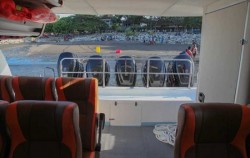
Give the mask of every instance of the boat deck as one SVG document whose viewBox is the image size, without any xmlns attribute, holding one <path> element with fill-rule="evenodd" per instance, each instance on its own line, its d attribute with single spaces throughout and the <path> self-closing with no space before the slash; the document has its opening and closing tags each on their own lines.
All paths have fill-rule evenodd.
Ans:
<svg viewBox="0 0 250 158">
<path fill-rule="evenodd" d="M 197 92 L 196 87 L 189 88 L 185 87 L 172 88 L 166 87 L 152 87 L 148 88 L 142 87 L 111 87 L 103 88 L 99 87 L 99 112 L 105 114 L 106 125 L 117 126 L 146 126 L 153 125 L 161 123 L 170 123 L 177 122 L 177 117 L 180 104 L 192 103 L 196 101 L 196 96 Z"/>
<path fill-rule="evenodd" d="M 100 153 L 95 157 L 102 158 L 173 158 L 173 153 L 174 149 L 171 145 L 163 143 L 157 140 L 153 132 L 154 127 L 150 126 L 150 127 L 146 126 L 138 127 L 140 126 L 135 127 L 131 127 L 109 126 L 105 126 L 102 137 L 102 148 Z"/>
</svg>

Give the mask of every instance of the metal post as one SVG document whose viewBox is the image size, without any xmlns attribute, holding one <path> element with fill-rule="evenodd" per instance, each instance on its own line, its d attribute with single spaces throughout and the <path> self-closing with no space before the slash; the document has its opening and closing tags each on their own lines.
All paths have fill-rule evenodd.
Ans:
<svg viewBox="0 0 250 158">
<path fill-rule="evenodd" d="M 60 62 L 60 72 L 59 77 L 62 77 L 62 63 L 64 59 L 61 59 Z"/>
<path fill-rule="evenodd" d="M 44 70 L 44 76 L 43 74 L 44 78 L 46 74 L 46 69 L 48 69 L 52 71 L 53 73 L 54 79 L 55 77 L 55 73 L 54 68 L 50 67 L 45 67 Z"/>
<path fill-rule="evenodd" d="M 146 79 L 147 83 L 146 87 L 148 88 L 149 86 L 149 69 L 150 59 L 148 59 L 147 64 L 147 81 Z"/>
<path fill-rule="evenodd" d="M 194 69 L 193 71 L 194 68 L 194 63 L 191 61 L 189 61 L 191 66 L 190 69 L 189 77 L 189 81 L 188 88 L 192 87 L 191 86 L 191 81 L 193 74 Z"/>
<path fill-rule="evenodd" d="M 104 58 L 102 59 L 103 63 L 103 89 L 105 86 L 105 74 L 106 76 L 105 71 L 105 59 Z"/>
</svg>

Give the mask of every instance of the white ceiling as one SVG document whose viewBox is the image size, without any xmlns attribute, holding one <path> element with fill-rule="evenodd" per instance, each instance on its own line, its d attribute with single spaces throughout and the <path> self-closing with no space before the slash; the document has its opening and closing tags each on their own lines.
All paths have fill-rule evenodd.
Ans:
<svg viewBox="0 0 250 158">
<path fill-rule="evenodd" d="M 126 15 L 139 15 L 162 16 L 203 16 L 203 7 L 209 4 L 220 0 L 64 0 L 64 3 L 62 7 L 55 8 L 52 10 L 56 13 L 77 14 L 101 15 L 107 14 Z"/>
</svg>

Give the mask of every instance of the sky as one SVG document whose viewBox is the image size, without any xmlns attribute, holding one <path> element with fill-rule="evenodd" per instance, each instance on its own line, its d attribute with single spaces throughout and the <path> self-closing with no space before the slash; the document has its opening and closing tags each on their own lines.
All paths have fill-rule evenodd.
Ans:
<svg viewBox="0 0 250 158">
<path fill-rule="evenodd" d="M 60 18 L 65 17 L 67 17 L 75 14 L 56 14 L 60 16 Z"/>
</svg>

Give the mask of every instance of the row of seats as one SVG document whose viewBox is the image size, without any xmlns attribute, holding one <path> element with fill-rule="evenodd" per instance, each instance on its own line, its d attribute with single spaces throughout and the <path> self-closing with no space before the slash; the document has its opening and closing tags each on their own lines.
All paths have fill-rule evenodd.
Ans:
<svg viewBox="0 0 250 158">
<path fill-rule="evenodd" d="M 101 130 L 104 128 L 105 116 L 106 115 L 97 113 L 98 107 L 98 83 L 96 79 L 92 78 L 85 79 L 83 78 L 71 78 L 61 77 L 54 80 L 53 78 L 37 77 L 29 77 L 21 76 L 17 77 L 5 76 L 0 76 L 0 100 L 4 100 L 10 102 L 24 100 L 32 100 L 55 101 L 70 101 L 74 102 L 78 105 L 79 109 L 79 120 L 80 132 L 82 143 L 82 149 L 85 151 L 100 151 L 101 145 Z M 99 136 L 97 140 L 97 133 L 99 133 Z M 97 132 L 98 128 L 100 130 Z"/>
<path fill-rule="evenodd" d="M 250 108 L 246 106 L 236 104 L 216 103 L 207 103 L 201 104 L 196 103 L 192 104 L 187 104 L 181 105 L 178 115 L 178 124 L 175 145 L 174 157 L 177 158 L 245 158 L 250 157 Z"/>
<path fill-rule="evenodd" d="M 40 100 L 55 101 L 56 99 L 56 95 L 54 87 L 55 87 L 54 80 L 53 78 L 33 77 L 26 77 L 24 76 L 20 77 L 4 76 L 0 76 L 0 83 L 1 88 L 0 93 L 0 99 L 3 100 L 10 102 L 21 100 Z"/>
</svg>

